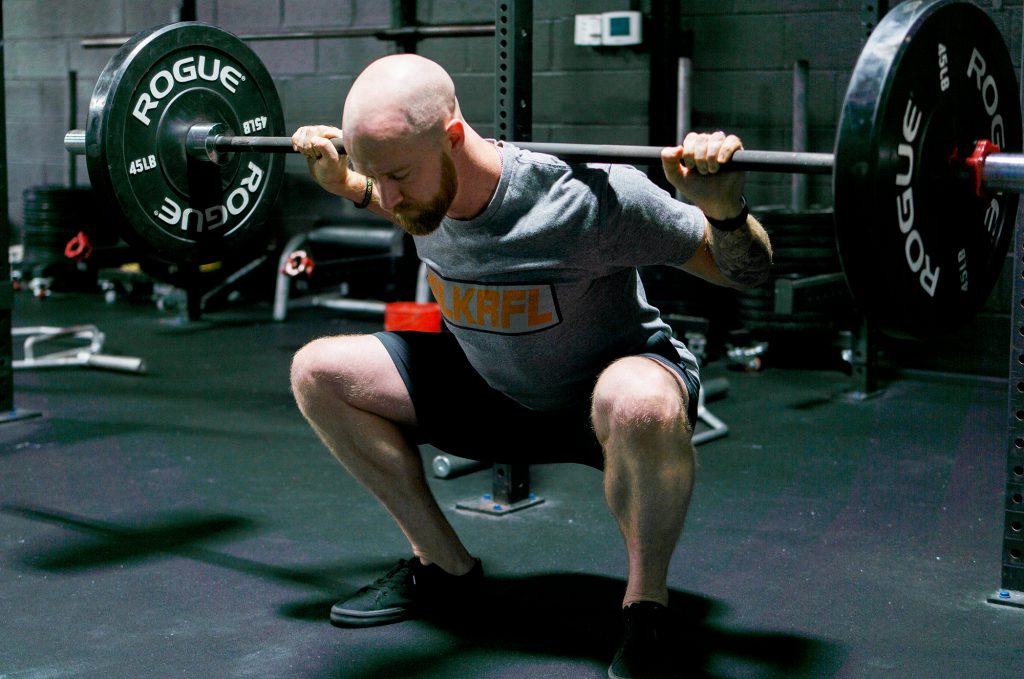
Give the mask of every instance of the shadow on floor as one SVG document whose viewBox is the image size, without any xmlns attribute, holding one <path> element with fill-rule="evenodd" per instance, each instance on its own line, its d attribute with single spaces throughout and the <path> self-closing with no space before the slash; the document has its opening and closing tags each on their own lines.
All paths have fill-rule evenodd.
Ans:
<svg viewBox="0 0 1024 679">
<path fill-rule="evenodd" d="M 170 556 L 185 558 L 273 581 L 304 585 L 327 592 L 336 591 L 340 583 L 333 575 L 337 569 L 303 568 L 273 565 L 223 553 L 200 543 L 221 541 L 254 532 L 258 525 L 251 520 L 240 516 L 203 513 L 193 511 L 166 513 L 132 525 L 96 520 L 57 510 L 8 504 L 0 507 L 3 513 L 55 525 L 84 534 L 78 541 L 62 541 L 59 546 L 26 550 L 17 561 L 28 569 L 60 573 L 71 573 L 108 567 L 119 568 L 121 564 L 145 561 Z"/>
<path fill-rule="evenodd" d="M 606 665 L 618 644 L 620 629 L 618 606 L 625 585 L 622 579 L 579 573 L 552 573 L 521 577 L 487 577 L 478 596 L 417 620 L 394 625 L 389 651 L 353 658 L 351 653 L 332 658 L 314 676 L 353 679 L 399 676 L 411 679 L 437 677 L 438 667 L 452 663 L 462 666 L 483 654 L 498 659 L 523 655 L 584 661 Z M 2 513 L 57 525 L 84 534 L 82 540 L 24 552 L 18 562 L 24 567 L 48 572 L 75 573 L 168 556 L 183 557 L 272 581 L 303 585 L 319 591 L 325 596 L 281 606 L 277 614 L 288 619 L 328 624 L 330 606 L 345 595 L 346 579 L 387 567 L 383 564 L 352 564 L 339 568 L 278 566 L 224 554 L 200 543 L 216 542 L 256 530 L 255 522 L 238 516 L 175 512 L 130 525 L 95 520 L 52 509 L 3 504 Z M 730 630 L 713 623 L 723 607 L 710 599 L 674 589 L 670 594 L 678 642 L 678 661 L 686 676 L 714 676 L 712 668 L 735 663 L 756 667 L 755 676 L 801 678 L 833 676 L 845 653 L 834 642 L 792 634 Z M 409 625 L 419 625 L 449 634 L 453 643 L 439 649 L 424 648 L 412 642 Z M 338 630 L 338 634 L 359 634 L 359 630 Z"/>
<path fill-rule="evenodd" d="M 443 631 L 452 636 L 455 647 L 433 651 L 410 644 L 404 648 L 398 638 L 385 654 L 374 654 L 354 666 L 351 657 L 337 658 L 338 665 L 314 676 L 365 679 L 385 677 L 436 678 L 441 667 L 465 667 L 480 659 L 522 656 L 587 661 L 597 667 L 606 667 L 619 643 L 621 630 L 618 606 L 625 584 L 621 579 L 578 573 L 555 573 L 513 578 L 488 577 L 479 595 L 472 601 L 453 605 L 444 611 L 398 625 L 422 625 Z M 740 632 L 717 627 L 710 620 L 723 612 L 713 600 L 673 589 L 670 593 L 670 607 L 673 612 L 681 676 L 715 676 L 711 667 L 741 663 L 759 677 L 815 678 L 834 675 L 844 655 L 836 643 L 797 635 L 755 631 Z M 334 600 L 305 605 L 301 610 L 282 611 L 310 619 L 326 620 Z M 359 634 L 361 630 L 339 630 L 339 634 Z"/>
</svg>

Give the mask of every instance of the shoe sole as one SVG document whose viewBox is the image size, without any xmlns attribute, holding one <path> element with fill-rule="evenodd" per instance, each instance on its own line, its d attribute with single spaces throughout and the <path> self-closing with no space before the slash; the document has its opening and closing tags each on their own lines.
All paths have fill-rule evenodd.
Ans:
<svg viewBox="0 0 1024 679">
<path fill-rule="evenodd" d="M 330 621 L 332 625 L 343 627 L 369 627 L 395 623 L 412 617 L 413 613 L 409 609 L 401 608 L 394 608 L 371 611 L 362 611 L 332 608 L 330 614 Z"/>
</svg>

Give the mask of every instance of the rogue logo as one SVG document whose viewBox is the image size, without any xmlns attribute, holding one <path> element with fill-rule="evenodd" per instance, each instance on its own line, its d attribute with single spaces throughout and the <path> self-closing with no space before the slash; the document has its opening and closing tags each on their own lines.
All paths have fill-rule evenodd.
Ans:
<svg viewBox="0 0 1024 679">
<path fill-rule="evenodd" d="M 228 215 L 237 216 L 246 210 L 250 202 L 250 195 L 256 193 L 262 182 L 265 171 L 250 161 L 247 168 L 251 171 L 225 199 L 223 204 L 211 206 L 202 211 L 187 207 L 183 209 L 177 202 L 165 196 L 163 204 L 155 214 L 160 220 L 170 225 L 180 225 L 180 230 L 199 233 L 216 229 L 224 225 L 227 221 Z"/>
<path fill-rule="evenodd" d="M 973 48 L 966 75 L 969 80 L 973 77 L 986 114 L 991 117 L 990 130 L 990 141 L 997 146 L 1005 147 L 1005 133 L 1003 116 L 998 110 L 1000 101 L 998 85 L 994 77 L 990 72 L 986 75 L 987 63 L 977 48 Z M 987 232 L 994 243 L 998 241 L 1002 233 L 1003 223 L 1001 207 L 996 197 L 992 197 L 985 214 L 984 221 Z"/>
<path fill-rule="evenodd" d="M 177 83 L 186 83 L 198 80 L 213 82 L 219 81 L 228 92 L 235 94 L 238 84 L 246 79 L 239 70 L 229 65 L 222 66 L 220 58 L 213 58 L 211 67 L 207 70 L 208 60 L 205 55 L 186 57 L 175 62 L 171 68 L 159 71 L 150 78 L 147 91 L 142 92 L 138 97 L 133 108 L 133 116 L 148 127 L 151 122 L 148 112 L 158 107 L 163 99 L 173 92 Z"/>
<path fill-rule="evenodd" d="M 1001 113 L 998 113 L 999 99 L 998 83 L 991 73 L 986 76 L 987 64 L 977 48 L 973 48 L 966 75 L 969 79 L 974 76 L 977 89 L 981 95 L 985 112 L 992 117 L 990 128 L 990 141 L 994 144 L 1001 147 L 1005 146 L 1004 122 Z"/>
<path fill-rule="evenodd" d="M 931 269 L 931 257 L 926 253 L 924 242 L 920 232 L 915 226 L 915 203 L 912 183 L 915 167 L 915 148 L 913 144 L 917 137 L 922 119 L 921 111 L 914 103 L 912 99 L 908 98 L 901 129 L 903 140 L 897 147 L 898 161 L 905 158 L 907 168 L 905 173 L 901 173 L 898 168 L 896 177 L 898 222 L 900 230 L 906 237 L 904 244 L 904 253 L 908 266 L 913 273 L 918 274 L 921 287 L 930 297 L 934 297 L 939 278 L 940 268 Z"/>
</svg>

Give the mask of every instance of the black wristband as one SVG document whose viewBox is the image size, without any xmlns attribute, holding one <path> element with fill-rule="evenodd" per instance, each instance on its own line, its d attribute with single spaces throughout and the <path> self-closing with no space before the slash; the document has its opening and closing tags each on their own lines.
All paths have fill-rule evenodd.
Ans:
<svg viewBox="0 0 1024 679">
<path fill-rule="evenodd" d="M 366 185 L 364 195 L 362 201 L 358 203 L 353 201 L 354 206 L 359 209 L 363 209 L 369 206 L 372 199 L 373 189 L 373 181 L 371 177 L 366 177 Z"/>
<path fill-rule="evenodd" d="M 731 232 L 736 230 L 743 226 L 746 222 L 749 214 L 749 210 L 745 196 L 741 196 L 742 208 L 739 214 L 731 218 L 722 220 L 715 219 L 705 215 L 709 223 L 717 230 L 725 232 Z"/>
</svg>

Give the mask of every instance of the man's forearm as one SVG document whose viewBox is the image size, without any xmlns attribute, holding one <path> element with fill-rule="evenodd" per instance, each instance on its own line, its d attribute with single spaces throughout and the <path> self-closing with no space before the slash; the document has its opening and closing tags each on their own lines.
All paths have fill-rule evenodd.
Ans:
<svg viewBox="0 0 1024 679">
<path fill-rule="evenodd" d="M 768 236 L 758 221 L 752 216 L 748 216 L 746 224 L 742 227 L 733 231 L 722 231 L 711 226 L 711 251 L 722 274 L 732 282 L 743 287 L 754 287 L 766 281 L 770 272 L 772 253 Z"/>
<path fill-rule="evenodd" d="M 367 199 L 367 190 L 369 190 L 369 201 L 364 208 L 369 212 L 385 218 L 394 223 L 394 219 L 392 213 L 380 207 L 380 199 L 375 184 L 368 184 L 366 176 L 350 169 L 347 173 L 344 185 L 328 188 L 330 192 L 350 201 L 357 207 Z"/>
</svg>

